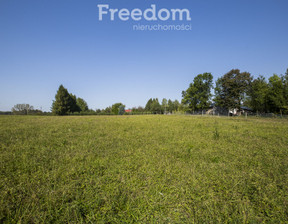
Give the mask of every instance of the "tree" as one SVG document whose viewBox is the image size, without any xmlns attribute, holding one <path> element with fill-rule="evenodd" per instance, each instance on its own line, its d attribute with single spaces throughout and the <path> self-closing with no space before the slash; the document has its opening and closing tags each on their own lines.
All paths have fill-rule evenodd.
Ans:
<svg viewBox="0 0 288 224">
<path fill-rule="evenodd" d="M 28 104 L 16 104 L 12 109 L 13 114 L 18 114 L 27 115 L 30 113 L 28 112 L 34 110 L 34 107 Z"/>
<path fill-rule="evenodd" d="M 182 91 L 182 98 L 183 96 L 182 103 L 189 106 L 187 107 L 192 111 L 201 109 L 202 110 L 210 106 L 210 99 L 212 95 L 211 92 L 212 87 L 213 77 L 211 73 L 203 73 L 205 74 L 200 74 L 194 78 L 193 83 L 190 83 L 189 87 L 186 91 Z"/>
<path fill-rule="evenodd" d="M 146 109 L 141 106 L 138 106 L 137 109 L 136 109 L 138 113 L 143 113 L 145 110 Z"/>
<path fill-rule="evenodd" d="M 79 112 L 81 111 L 81 109 L 77 103 L 77 98 L 75 94 L 74 96 L 71 92 L 70 95 L 70 100 L 69 98 L 70 103 L 69 101 L 70 107 L 70 113 Z"/>
<path fill-rule="evenodd" d="M 229 109 L 236 108 L 240 109 L 241 106 L 248 92 L 251 85 L 252 78 L 251 74 L 247 72 L 243 72 L 241 73 L 239 69 L 232 69 L 231 71 L 227 73 L 216 81 L 215 95 L 216 95 L 215 99 L 214 100 L 218 106 Z"/>
<path fill-rule="evenodd" d="M 151 111 L 151 106 L 153 102 L 152 98 L 151 97 L 146 104 L 145 109 L 147 111 Z"/>
<path fill-rule="evenodd" d="M 69 94 L 68 90 L 62 85 L 60 85 L 58 90 L 55 96 L 55 99 L 52 104 L 52 113 L 58 115 L 66 115 L 72 112 L 75 112 L 76 106 L 76 96 Z"/>
<path fill-rule="evenodd" d="M 153 98 L 150 108 L 150 112 L 152 112 L 154 114 L 161 114 L 161 106 L 158 100 L 158 98 L 154 99 Z"/>
<path fill-rule="evenodd" d="M 249 97 L 248 98 L 247 102 L 248 106 L 252 108 L 255 111 L 260 112 L 262 113 L 267 111 L 267 97 L 269 88 L 268 84 L 263 76 L 261 76 L 251 82 L 251 87 L 248 92 Z"/>
<path fill-rule="evenodd" d="M 112 107 L 110 106 L 111 107 L 106 107 L 105 110 L 102 111 L 106 114 L 112 114 Z"/>
<path fill-rule="evenodd" d="M 285 106 L 284 105 L 285 109 L 285 112 L 288 113 L 288 67 L 285 74 L 285 76 L 283 78 L 284 94 Z"/>
<path fill-rule="evenodd" d="M 145 110 L 142 106 L 137 106 L 139 107 L 133 107 L 132 109 L 132 113 L 137 114 L 142 114 L 146 111 Z"/>
<path fill-rule="evenodd" d="M 284 86 L 282 80 L 278 75 L 274 74 L 273 76 L 269 78 L 269 82 L 268 84 L 269 88 L 267 96 L 267 100 L 268 106 L 270 112 L 282 112 L 281 110 L 285 109 L 285 104 L 286 106 L 284 95 Z"/>
<path fill-rule="evenodd" d="M 174 110 L 177 111 L 179 110 L 180 104 L 178 100 L 176 100 L 173 102 L 174 106 Z"/>
<path fill-rule="evenodd" d="M 67 89 L 62 85 L 60 85 L 58 90 L 55 96 L 55 99 L 52 104 L 52 112 L 57 115 L 67 115 L 72 113 L 79 112 L 78 113 L 82 111 L 84 112 L 88 112 L 91 114 L 95 112 L 90 110 L 89 112 L 88 106 L 85 100 L 81 98 L 77 98 L 76 96 L 71 93 L 69 93 Z"/>
<path fill-rule="evenodd" d="M 173 101 L 169 99 L 168 102 L 168 109 L 169 113 L 172 113 L 174 111 L 175 107 Z"/>
<path fill-rule="evenodd" d="M 165 98 L 162 99 L 162 104 L 161 105 L 163 113 L 165 113 L 166 115 L 167 109 L 167 99 Z"/>
<path fill-rule="evenodd" d="M 124 105 L 120 105 L 119 108 L 119 112 L 118 113 L 119 115 L 123 115 L 125 112 L 125 106 Z"/>
<path fill-rule="evenodd" d="M 121 103 L 116 103 L 112 105 L 112 112 L 113 114 L 118 115 L 120 111 L 120 109 L 119 111 L 120 107 L 122 108 L 123 106 L 124 110 L 125 113 L 125 105 L 124 105 Z"/>
<path fill-rule="evenodd" d="M 87 103 L 84 99 L 80 98 L 77 98 L 76 103 L 79 109 L 84 112 L 90 110 L 88 108 L 88 104 Z"/>
</svg>

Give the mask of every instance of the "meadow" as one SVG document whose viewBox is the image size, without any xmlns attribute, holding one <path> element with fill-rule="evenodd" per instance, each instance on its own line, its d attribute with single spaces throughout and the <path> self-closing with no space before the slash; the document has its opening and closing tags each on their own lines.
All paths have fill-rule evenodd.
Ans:
<svg viewBox="0 0 288 224">
<path fill-rule="evenodd" d="M 48 116 L 0 116 L 0 123 L 0 223 L 261 223 L 288 223 L 288 119 L 246 118 L 187 116 L 142 115 L 144 116 L 68 116 L 64 117 Z"/>
</svg>

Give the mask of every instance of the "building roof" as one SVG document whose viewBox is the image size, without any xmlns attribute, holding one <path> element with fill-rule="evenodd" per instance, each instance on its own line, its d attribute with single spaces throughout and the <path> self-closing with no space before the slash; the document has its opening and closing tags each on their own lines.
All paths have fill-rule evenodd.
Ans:
<svg viewBox="0 0 288 224">
<path fill-rule="evenodd" d="M 244 110 L 253 111 L 251 108 L 244 106 L 239 107 Z"/>
</svg>

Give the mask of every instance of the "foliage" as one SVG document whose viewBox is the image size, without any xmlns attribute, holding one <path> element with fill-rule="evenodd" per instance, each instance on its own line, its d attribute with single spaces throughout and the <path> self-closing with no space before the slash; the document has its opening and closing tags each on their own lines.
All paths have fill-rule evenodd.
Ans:
<svg viewBox="0 0 288 224">
<path fill-rule="evenodd" d="M 0 115 L 12 115 L 12 112 L 10 111 L 0 111 Z"/>
<path fill-rule="evenodd" d="M 145 110 L 150 112 L 154 114 L 161 114 L 162 112 L 162 108 L 159 102 L 158 98 L 154 98 L 152 99 L 153 98 L 149 99 L 145 107 Z"/>
<path fill-rule="evenodd" d="M 155 114 L 161 114 L 162 112 L 161 108 L 162 109 L 160 104 L 158 98 L 154 99 L 153 100 L 151 106 L 151 112 Z"/>
<path fill-rule="evenodd" d="M 153 101 L 151 97 L 146 104 L 145 109 L 147 111 L 151 111 L 151 106 Z"/>
<path fill-rule="evenodd" d="M 266 113 L 268 112 L 288 114 L 288 68 L 285 75 L 278 76 L 276 74 L 269 78 L 268 84 L 264 77 L 260 76 L 254 80 L 249 72 L 242 72 L 238 69 L 232 69 L 216 81 L 215 96 L 214 101 L 217 106 L 225 110 L 230 109 L 239 109 L 243 106 L 247 106 L 253 109 L 254 112 Z M 205 73 L 197 75 L 186 91 L 182 91 L 182 100 L 181 105 L 178 100 L 173 101 L 170 99 L 163 98 L 160 105 L 158 98 L 150 98 L 146 104 L 145 108 L 140 106 L 132 108 L 132 114 L 151 114 L 176 113 L 185 113 L 185 111 L 193 111 L 206 109 L 211 106 L 211 90 L 213 87 L 213 77 L 211 73 Z M 67 90 L 63 85 L 60 85 L 52 105 L 52 113 L 58 115 L 116 115 L 125 113 L 125 105 L 121 103 L 117 103 L 102 110 L 98 109 L 94 111 L 88 108 L 87 102 L 83 98 L 78 98 Z M 17 104 L 12 109 L 13 114 L 44 114 L 39 110 L 35 110 L 28 104 Z"/>
<path fill-rule="evenodd" d="M 163 113 L 166 114 L 167 112 L 167 110 L 168 102 L 166 98 L 163 98 L 162 101 L 161 105 Z"/>
<path fill-rule="evenodd" d="M 120 107 L 122 111 L 123 107 L 124 109 L 124 113 L 125 111 L 125 105 L 124 105 L 121 103 L 116 103 L 112 105 L 112 109 L 111 110 L 114 115 L 116 115 L 120 114 Z"/>
<path fill-rule="evenodd" d="M 72 104 L 71 106 L 71 102 L 73 102 L 73 99 L 71 99 L 71 96 L 66 88 L 62 85 L 60 85 L 58 90 L 55 96 L 55 100 L 53 102 L 52 106 L 52 110 L 53 114 L 60 115 L 67 115 L 72 112 L 75 112 L 72 110 L 73 106 Z"/>
<path fill-rule="evenodd" d="M 173 101 L 170 99 L 168 100 L 165 98 L 162 99 L 162 103 L 160 105 L 158 98 L 150 98 L 146 104 L 145 109 L 146 112 L 149 112 L 153 114 L 160 114 L 171 113 L 178 110 L 180 106 L 180 104 L 178 100 Z"/>
<path fill-rule="evenodd" d="M 81 98 L 77 98 L 76 103 L 77 105 L 80 109 L 80 111 L 88 111 L 89 110 L 87 102 L 83 99 Z"/>
<path fill-rule="evenodd" d="M 195 77 L 193 81 L 193 83 L 190 83 L 189 88 L 185 91 L 182 92 L 182 103 L 188 105 L 188 108 L 192 111 L 198 110 L 202 110 L 207 108 L 211 105 L 210 99 L 212 95 L 211 93 L 211 89 L 213 84 L 213 77 L 211 73 L 203 73 L 205 74 L 200 74 Z"/>
<path fill-rule="evenodd" d="M 214 100 L 218 106 L 224 107 L 229 109 L 236 108 L 240 109 L 241 105 L 242 105 L 249 90 L 251 83 L 252 79 L 251 74 L 247 72 L 243 72 L 241 73 L 239 69 L 232 69 L 231 71 L 227 73 L 216 81 L 215 96 L 216 94 L 216 96 Z"/>
<path fill-rule="evenodd" d="M 252 108 L 255 112 L 266 113 L 271 113 L 271 112 L 275 113 L 288 114 L 288 68 L 285 75 L 281 75 L 279 76 L 275 74 L 269 78 L 269 82 L 267 83 L 264 77 L 260 76 L 256 79 L 251 82 L 251 86 L 249 90 L 247 99 L 245 103 Z"/>
<path fill-rule="evenodd" d="M 132 113 L 135 114 L 144 114 L 145 110 L 146 109 L 140 106 L 136 107 L 133 107 L 132 109 Z"/>
<path fill-rule="evenodd" d="M 121 105 L 119 106 L 119 110 L 118 114 L 120 115 L 124 115 L 125 111 L 125 106 L 123 105 Z"/>
<path fill-rule="evenodd" d="M 104 111 L 104 113 L 108 114 L 112 114 L 112 107 L 106 107 Z"/>
<path fill-rule="evenodd" d="M 288 180 L 287 176 L 288 162 L 287 140 L 288 130 L 288 119 L 252 119 L 185 116 L 153 116 L 112 117 L 102 116 L 72 117 L 0 116 L 1 156 L 0 189 L 0 223 L 154 223 L 287 223 Z"/>
<path fill-rule="evenodd" d="M 180 102 L 178 100 L 174 100 L 173 104 L 174 104 L 173 108 L 174 106 L 174 111 L 178 111 L 180 107 Z"/>
<path fill-rule="evenodd" d="M 173 102 L 170 98 L 168 101 L 168 109 L 169 113 L 172 113 L 174 111 L 175 107 Z"/>
<path fill-rule="evenodd" d="M 81 109 L 77 103 L 77 98 L 75 94 L 74 96 L 71 92 L 70 95 L 70 100 L 69 98 L 70 102 L 69 101 L 70 109 L 70 113 L 80 112 L 81 110 Z"/>
<path fill-rule="evenodd" d="M 77 98 L 76 96 L 71 93 L 69 93 L 67 89 L 62 85 L 60 85 L 58 90 L 55 96 L 55 99 L 52 104 L 52 113 L 58 115 L 66 115 L 75 113 L 86 112 L 88 111 L 88 106 L 86 102 L 81 98 Z"/>
<path fill-rule="evenodd" d="M 282 79 L 283 79 L 284 91 L 285 104 L 288 106 L 288 68 L 285 74 Z"/>
<path fill-rule="evenodd" d="M 287 69 L 285 74 L 286 75 L 282 77 L 284 90 L 284 103 L 286 105 L 281 108 L 285 114 L 288 114 L 288 69 Z"/>
<path fill-rule="evenodd" d="M 13 114 L 17 114 L 28 115 L 29 113 L 29 111 L 34 110 L 34 107 L 28 104 L 17 104 L 12 108 L 12 112 Z"/>
<path fill-rule="evenodd" d="M 251 83 L 251 87 L 248 92 L 249 97 L 248 98 L 246 102 L 254 111 L 257 111 L 261 113 L 268 111 L 267 101 L 267 97 L 269 89 L 268 83 L 266 82 L 264 77 L 262 76 L 261 76 L 256 79 L 254 79 Z"/>
<path fill-rule="evenodd" d="M 268 107 L 270 112 L 280 112 L 281 108 L 283 108 L 285 105 L 284 90 L 284 86 L 282 80 L 278 75 L 274 74 L 273 76 L 269 78 L 269 84 L 268 82 L 269 88 L 267 98 Z"/>
</svg>

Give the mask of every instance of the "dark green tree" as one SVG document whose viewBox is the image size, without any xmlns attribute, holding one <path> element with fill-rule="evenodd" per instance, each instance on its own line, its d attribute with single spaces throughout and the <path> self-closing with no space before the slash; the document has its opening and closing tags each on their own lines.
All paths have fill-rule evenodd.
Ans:
<svg viewBox="0 0 288 224">
<path fill-rule="evenodd" d="M 177 111 L 178 111 L 180 106 L 180 102 L 177 100 L 176 100 L 172 103 L 174 103 L 174 110 Z"/>
<path fill-rule="evenodd" d="M 285 103 L 284 110 L 287 115 L 288 111 L 288 69 L 287 69 L 284 77 L 283 78 L 284 93 L 284 97 Z"/>
<path fill-rule="evenodd" d="M 103 109 L 103 113 L 106 114 L 112 114 L 112 107 L 110 106 L 111 107 L 106 107 L 104 111 Z"/>
<path fill-rule="evenodd" d="M 139 106 L 137 107 L 133 107 L 132 109 L 132 113 L 135 114 L 143 114 L 145 112 L 145 108 L 141 107 L 143 106 Z"/>
<path fill-rule="evenodd" d="M 145 109 L 147 111 L 151 112 L 151 108 L 153 101 L 151 97 L 146 104 Z"/>
<path fill-rule="evenodd" d="M 269 78 L 269 82 L 268 84 L 269 88 L 268 92 L 267 97 L 268 108 L 270 112 L 274 112 L 277 113 L 282 112 L 283 109 L 285 109 L 285 104 L 286 106 L 284 95 L 284 87 L 282 79 L 277 75 L 275 73 L 273 76 Z"/>
<path fill-rule="evenodd" d="M 87 103 L 82 98 L 78 98 L 67 90 L 63 85 L 60 85 L 58 90 L 55 96 L 55 99 L 52 104 L 52 112 L 57 115 L 67 115 L 72 113 L 79 112 L 78 113 L 82 111 L 84 112 L 88 112 L 92 114 L 95 111 L 89 111 Z"/>
<path fill-rule="evenodd" d="M 194 82 L 189 85 L 189 87 L 186 91 L 182 91 L 182 95 L 183 99 L 182 98 L 182 103 L 188 106 L 189 110 L 193 111 L 202 109 L 201 110 L 205 109 L 210 106 L 211 103 L 210 100 L 212 96 L 211 91 L 213 83 L 213 77 L 211 73 L 203 73 L 205 74 L 200 74 L 195 77 L 193 81 Z"/>
<path fill-rule="evenodd" d="M 81 98 L 77 98 L 76 103 L 78 107 L 80 110 L 81 111 L 85 112 L 89 110 L 87 102 L 83 99 Z"/>
<path fill-rule="evenodd" d="M 55 96 L 55 99 L 52 104 L 52 113 L 58 115 L 66 115 L 72 112 L 73 112 L 73 108 L 76 106 L 72 104 L 74 100 L 73 98 L 69 93 L 67 89 L 62 85 L 60 85 L 58 90 Z"/>
<path fill-rule="evenodd" d="M 267 97 L 269 88 L 268 84 L 263 76 L 259 76 L 258 78 L 253 80 L 253 82 L 251 82 L 251 87 L 248 92 L 249 97 L 247 99 L 247 105 L 253 109 L 255 111 L 262 113 L 266 112 L 268 108 L 267 107 Z"/>
<path fill-rule="evenodd" d="M 150 112 L 154 114 L 161 114 L 161 109 L 162 109 L 160 104 L 158 98 L 154 99 L 153 98 L 150 108 Z"/>
<path fill-rule="evenodd" d="M 243 103 L 251 85 L 252 79 L 253 79 L 250 73 L 246 72 L 241 73 L 239 69 L 232 69 L 231 71 L 227 73 L 216 81 L 215 96 L 216 96 L 214 100 L 218 106 L 229 109 L 233 108 L 237 108 L 240 109 L 240 108 Z"/>
<path fill-rule="evenodd" d="M 70 104 L 69 102 L 70 106 L 70 113 L 79 112 L 81 111 L 81 109 L 78 105 L 77 102 L 77 98 L 75 94 L 74 96 L 71 92 L 70 94 Z"/>
<path fill-rule="evenodd" d="M 175 110 L 175 106 L 172 100 L 170 98 L 168 101 L 168 109 L 169 113 L 171 113 Z"/>
</svg>

